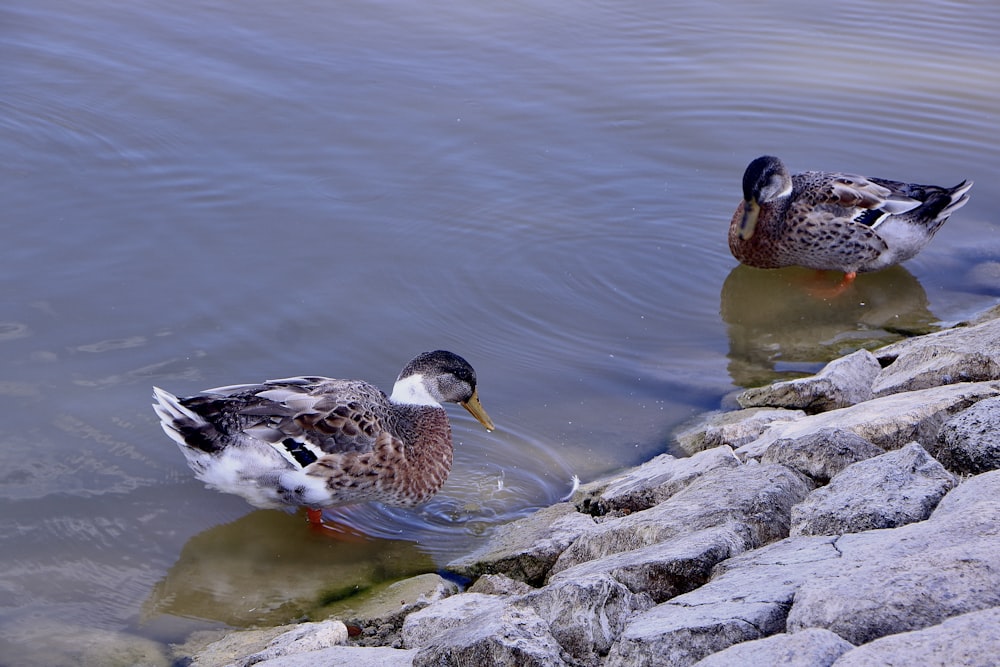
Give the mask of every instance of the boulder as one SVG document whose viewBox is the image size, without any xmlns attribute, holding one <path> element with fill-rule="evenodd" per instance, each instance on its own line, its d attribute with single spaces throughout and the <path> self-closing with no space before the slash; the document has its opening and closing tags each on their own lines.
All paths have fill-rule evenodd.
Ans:
<svg viewBox="0 0 1000 667">
<path fill-rule="evenodd" d="M 792 421 L 806 415 L 802 410 L 789 410 L 777 408 L 749 408 L 737 411 L 708 413 L 694 424 L 679 431 L 675 437 L 680 449 L 689 454 L 722 446 L 737 448 L 758 438 L 772 423 Z"/>
<path fill-rule="evenodd" d="M 264 649 L 233 662 L 234 667 L 249 667 L 280 657 L 308 653 L 346 643 L 348 636 L 347 628 L 342 622 L 334 620 L 300 624 L 278 635 L 269 641 Z"/>
<path fill-rule="evenodd" d="M 606 654 L 630 618 L 637 612 L 651 607 L 653 603 L 645 593 L 635 594 L 625 586 L 603 573 L 562 579 L 519 598 L 513 604 L 531 608 L 548 624 L 549 630 L 562 649 L 577 665 L 597 665 Z"/>
<path fill-rule="evenodd" d="M 882 368 L 872 352 L 863 349 L 830 362 L 816 375 L 744 390 L 736 399 L 742 408 L 765 407 L 800 409 L 810 414 L 844 407 L 869 400 L 873 397 L 872 385 Z"/>
<path fill-rule="evenodd" d="M 794 421 L 770 424 L 757 439 L 738 448 L 735 453 L 743 460 L 761 457 L 771 444 L 782 439 L 795 439 L 826 428 L 848 429 L 883 449 L 896 449 L 912 441 L 916 441 L 928 446 L 935 441 L 939 430 L 944 421 L 981 400 L 1000 395 L 1000 382 L 962 383 L 885 396 L 849 407 L 800 418 Z"/>
<path fill-rule="evenodd" d="M 560 503 L 538 511 L 529 516 L 499 527 L 484 546 L 473 553 L 448 563 L 447 568 L 469 578 L 475 578 L 483 574 L 504 574 L 512 578 L 534 585 L 540 584 L 563 551 L 579 537 L 596 529 L 596 524 L 590 516 L 577 511 L 572 503 Z"/>
<path fill-rule="evenodd" d="M 976 382 L 1000 379 L 1000 319 L 993 319 L 973 326 L 959 327 L 901 341 L 879 349 L 874 353 L 883 367 L 872 387 L 876 397 L 962 382 Z"/>
<path fill-rule="evenodd" d="M 612 554 L 640 548 L 707 529 L 728 524 L 739 536 L 737 551 L 757 547 L 788 535 L 791 506 L 801 501 L 813 487 L 805 478 L 784 466 L 755 464 L 712 470 L 703 474 L 681 491 L 648 510 L 606 520 L 578 537 L 559 557 L 551 569 L 553 573 Z"/>
<path fill-rule="evenodd" d="M 353 667 L 410 667 L 418 650 L 414 649 L 407 650 L 379 647 L 336 646 L 315 651 L 278 657 L 258 663 L 255 667 L 324 667 L 346 665 Z"/>
<path fill-rule="evenodd" d="M 638 467 L 616 476 L 610 481 L 584 487 L 573 500 L 581 511 L 600 516 L 612 512 L 630 513 L 644 510 L 665 500 L 686 486 L 703 473 L 716 468 L 731 468 L 739 465 L 731 447 L 725 445 L 694 453 L 691 457 L 677 458 L 668 454 L 663 454 Z"/>
<path fill-rule="evenodd" d="M 883 454 L 884 450 L 861 437 L 852 431 L 838 428 L 822 428 L 816 431 L 797 438 L 788 438 L 775 441 L 764 452 L 760 462 L 782 464 L 803 474 L 821 485 L 829 482 L 832 477 L 851 464 Z"/>
<path fill-rule="evenodd" d="M 996 665 L 1000 651 L 1000 606 L 959 615 L 921 630 L 900 633 L 877 639 L 846 653 L 833 664 L 837 667 L 881 667 L 887 665 L 920 665 L 924 667 L 992 667 Z"/>
<path fill-rule="evenodd" d="M 930 627 L 956 615 L 1000 605 L 1000 482 L 1000 470 L 972 477 L 958 486 L 942 499 L 928 520 L 896 528 L 844 535 L 835 540 L 841 560 L 830 563 L 803 582 L 796 593 L 787 621 L 787 630 L 793 632 L 811 627 L 826 627 L 857 646 L 887 635 Z"/>
<path fill-rule="evenodd" d="M 956 483 L 956 479 L 915 441 L 900 449 L 850 465 L 834 477 L 827 486 L 815 490 L 801 503 L 793 507 L 791 513 L 791 535 L 835 535 L 881 528 L 891 528 L 926 519 L 941 499 Z"/>
<path fill-rule="evenodd" d="M 991 398 L 979 402 L 948 420 L 941 428 L 938 434 L 937 446 L 931 451 L 946 468 L 960 474 L 977 474 L 1000 468 L 1000 398 Z"/>
<path fill-rule="evenodd" d="M 749 665 L 772 665 L 784 667 L 829 667 L 842 655 L 855 647 L 834 633 L 821 628 L 809 628 L 796 633 L 779 633 L 766 638 L 739 643 L 707 657 L 695 663 L 696 667 L 745 667 Z"/>
<path fill-rule="evenodd" d="M 420 650 L 413 657 L 413 667 L 448 665 L 521 665 L 527 667 L 564 667 L 568 664 L 561 658 L 561 648 L 549 631 L 548 624 L 529 607 L 515 607 L 490 596 L 478 596 L 487 598 L 497 603 L 484 606 L 478 611 L 467 610 L 467 605 L 462 605 L 462 609 L 473 612 L 468 616 L 450 617 L 447 622 L 447 630 L 432 636 L 424 636 Z M 444 605 L 440 602 L 408 617 L 404 631 L 411 630 L 408 640 L 412 640 L 414 626 L 429 618 L 435 608 Z M 443 603 L 470 595 L 464 594 L 443 601 Z M 410 619 L 421 616 L 412 625 Z"/>
</svg>

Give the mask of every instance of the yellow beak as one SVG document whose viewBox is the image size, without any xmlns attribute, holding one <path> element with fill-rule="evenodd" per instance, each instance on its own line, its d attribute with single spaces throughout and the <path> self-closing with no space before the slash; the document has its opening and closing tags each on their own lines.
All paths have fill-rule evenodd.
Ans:
<svg viewBox="0 0 1000 667">
<path fill-rule="evenodd" d="M 459 404 L 463 407 L 471 414 L 485 427 L 487 431 L 493 431 L 495 427 L 491 419 L 485 411 L 480 402 L 478 396 L 478 390 L 475 390 L 467 402 L 462 402 Z"/>
</svg>

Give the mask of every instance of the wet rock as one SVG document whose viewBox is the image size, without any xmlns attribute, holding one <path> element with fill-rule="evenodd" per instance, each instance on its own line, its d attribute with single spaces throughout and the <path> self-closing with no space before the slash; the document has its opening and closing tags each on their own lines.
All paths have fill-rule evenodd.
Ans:
<svg viewBox="0 0 1000 667">
<path fill-rule="evenodd" d="M 984 399 L 948 420 L 939 431 L 936 448 L 932 452 L 946 468 L 960 474 L 977 474 L 1000 468 L 1000 398 Z"/>
<path fill-rule="evenodd" d="M 881 638 L 859 647 L 843 655 L 834 665 L 838 667 L 881 667 L 885 665 L 915 665 L 949 667 L 955 666 L 970 667 L 994 667 L 1000 654 L 1000 633 L 996 632 L 1000 624 L 1000 606 L 981 611 L 973 612 L 953 617 L 939 624 L 920 630 L 901 633 Z"/>
<path fill-rule="evenodd" d="M 737 644 L 707 657 L 695 663 L 696 667 L 745 667 L 749 665 L 779 665 L 783 667 L 829 667 L 842 655 L 855 647 L 830 631 L 820 628 L 809 628 L 793 634 L 781 633 L 765 638 Z"/>
<path fill-rule="evenodd" d="M 849 466 L 836 475 L 827 486 L 814 491 L 801 503 L 791 509 L 791 535 L 835 535 L 881 528 L 891 528 L 926 519 L 940 500 L 956 483 L 956 479 L 917 443 L 910 443 L 902 448 Z"/>
<path fill-rule="evenodd" d="M 844 407 L 869 400 L 873 397 L 872 386 L 881 369 L 878 361 L 872 353 L 866 350 L 858 351 L 830 362 L 817 374 L 809 377 L 775 383 L 762 387 L 747 389 L 738 396 L 737 400 L 742 407 L 770 407 L 800 409 L 808 413 L 816 413 Z"/>
<path fill-rule="evenodd" d="M 399 643 L 398 638 L 403 621 L 408 614 L 423 608 L 436 601 L 457 593 L 459 589 L 458 585 L 434 573 L 428 573 L 377 587 L 363 593 L 326 606 L 321 609 L 323 615 L 344 621 L 347 625 L 362 631 L 361 635 L 352 640 L 362 646 L 393 646 Z"/>
<path fill-rule="evenodd" d="M 339 646 L 310 652 L 279 657 L 258 663 L 255 667 L 319 667 L 339 665 L 349 665 L 353 667 L 410 667 L 417 652 L 416 649 L 406 650 L 381 647 L 366 647 Z"/>
<path fill-rule="evenodd" d="M 562 579 L 518 599 L 514 604 L 531 608 L 546 622 L 553 637 L 577 665 L 596 665 L 608 651 L 634 613 L 651 607 L 653 603 L 647 595 L 634 593 L 610 577 L 602 574 Z"/>
<path fill-rule="evenodd" d="M 486 545 L 472 554 L 448 563 L 448 569 L 472 578 L 485 574 L 504 574 L 512 578 L 531 584 L 540 584 L 563 551 L 576 539 L 596 528 L 594 520 L 589 516 L 576 511 L 572 503 L 561 503 L 538 511 L 527 517 L 499 527 Z"/>
<path fill-rule="evenodd" d="M 703 474 L 681 491 L 648 510 L 605 521 L 579 536 L 559 557 L 552 569 L 553 573 L 612 554 L 640 548 L 710 528 L 730 524 L 740 537 L 734 547 L 753 548 L 788 535 L 791 506 L 802 500 L 812 487 L 802 476 L 783 466 L 753 464 L 712 470 Z"/>
<path fill-rule="evenodd" d="M 901 341 L 877 350 L 875 354 L 884 367 L 872 385 L 876 396 L 912 391 L 960 382 L 976 382 L 1000 379 L 1000 319 L 994 319 L 972 326 L 955 328 Z"/>
<path fill-rule="evenodd" d="M 635 512 L 647 509 L 670 497 L 705 472 L 718 468 L 731 468 L 739 465 L 731 447 L 724 445 L 716 448 L 700 451 L 687 458 L 677 458 L 668 454 L 663 454 L 636 468 L 616 476 L 609 482 L 585 489 L 573 500 L 581 511 L 601 516 L 610 512 Z"/>
<path fill-rule="evenodd" d="M 341 622 L 334 620 L 315 623 L 304 623 L 282 633 L 270 640 L 264 649 L 235 661 L 235 667 L 247 667 L 285 656 L 309 653 L 345 643 L 348 637 L 347 627 Z"/>
<path fill-rule="evenodd" d="M 403 630 L 409 644 L 418 644 L 422 646 L 413 659 L 414 667 L 437 665 L 486 665 L 499 664 L 522 665 L 529 667 L 563 667 L 567 664 L 561 657 L 561 648 L 549 631 L 548 625 L 531 607 L 514 607 L 498 598 L 476 594 L 463 594 L 438 603 L 410 616 Z M 470 604 L 466 603 L 448 609 L 449 613 L 458 610 L 459 617 L 450 616 L 442 624 L 441 607 L 448 607 L 447 602 L 474 595 L 480 599 L 470 603 L 479 610 L 470 609 Z M 414 641 L 417 635 L 416 626 L 429 621 L 439 630 L 436 634 L 428 635 L 426 629 L 420 629 L 420 641 Z M 488 604 L 483 604 L 482 598 L 492 601 Z"/>
<path fill-rule="evenodd" d="M 1000 605 L 1000 550 L 996 546 L 1000 537 L 1000 470 L 968 479 L 946 495 L 928 520 L 892 529 L 844 535 L 835 540 L 840 559 L 819 570 L 799 587 L 787 619 L 787 630 L 793 632 L 811 627 L 825 627 L 858 646 L 883 636 L 929 627 L 956 615 Z"/>
<path fill-rule="evenodd" d="M 827 484 L 832 477 L 851 464 L 885 453 L 883 449 L 872 444 L 852 431 L 836 428 L 822 428 L 816 432 L 807 434 L 801 437 L 778 440 L 770 445 L 761 458 L 761 462 L 782 464 L 803 474 L 820 484 Z"/>
<path fill-rule="evenodd" d="M 826 428 L 848 429 L 883 449 L 896 449 L 914 440 L 928 447 L 935 441 L 942 423 L 955 414 L 984 399 L 1000 395 L 1000 381 L 956 384 L 885 396 L 849 407 L 800 418 L 795 421 L 771 424 L 757 439 L 737 449 L 736 453 L 741 459 L 758 458 L 777 440 L 799 438 Z"/>
<path fill-rule="evenodd" d="M 681 449 L 689 454 L 722 446 L 737 448 L 755 440 L 769 428 L 773 423 L 793 421 L 805 415 L 802 410 L 789 410 L 777 408 L 749 408 L 733 412 L 720 412 L 710 413 L 693 425 L 682 430 L 676 434 L 676 440 Z"/>
</svg>

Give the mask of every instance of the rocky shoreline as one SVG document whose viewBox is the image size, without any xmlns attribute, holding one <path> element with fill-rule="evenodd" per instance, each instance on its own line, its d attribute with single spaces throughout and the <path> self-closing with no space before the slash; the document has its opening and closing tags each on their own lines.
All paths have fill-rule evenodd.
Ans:
<svg viewBox="0 0 1000 667">
<path fill-rule="evenodd" d="M 463 592 L 453 580 L 432 573 L 396 583 L 355 608 L 348 603 L 329 621 L 203 637 L 175 649 L 175 659 L 194 666 L 439 665 L 627 666 L 664 665 L 715 667 L 755 664 L 819 665 L 993 665 L 1000 650 L 1000 314 L 998 307 L 978 322 L 838 358 L 814 376 L 742 391 L 738 409 L 711 414 L 676 435 L 688 457 L 661 456 L 625 473 L 581 487 L 571 499 L 499 528 L 485 548 L 449 564 L 447 570 L 473 583 Z"/>
</svg>

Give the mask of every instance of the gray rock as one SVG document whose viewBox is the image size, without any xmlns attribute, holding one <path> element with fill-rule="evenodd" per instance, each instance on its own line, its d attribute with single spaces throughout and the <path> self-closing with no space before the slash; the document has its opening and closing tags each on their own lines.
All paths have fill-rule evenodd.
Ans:
<svg viewBox="0 0 1000 667">
<path fill-rule="evenodd" d="M 552 569 L 553 573 L 612 554 L 636 549 L 710 528 L 730 524 L 740 533 L 743 548 L 754 548 L 788 535 L 791 507 L 802 500 L 812 488 L 805 478 L 784 466 L 755 464 L 713 470 L 703 474 L 684 489 L 652 508 L 622 517 L 610 519 L 583 534 L 561 554 Z"/>
<path fill-rule="evenodd" d="M 237 667 L 248 667 L 280 657 L 307 653 L 346 643 L 348 636 L 348 632 L 346 627 L 342 622 L 334 620 L 313 623 L 302 623 L 273 638 L 264 649 L 235 661 L 233 665 Z"/>
<path fill-rule="evenodd" d="M 820 628 L 809 628 L 793 634 L 781 633 L 762 639 L 744 642 L 715 653 L 696 663 L 696 667 L 744 667 L 750 665 L 779 665 L 783 667 L 829 667 L 842 655 L 855 647 L 830 631 Z"/>
<path fill-rule="evenodd" d="M 720 412 L 710 413 L 691 426 L 684 428 L 675 435 L 679 447 L 689 454 L 722 446 L 737 448 L 758 438 L 773 423 L 778 422 L 793 421 L 805 415 L 804 411 L 773 408 L 750 408 L 733 412 Z"/>
<path fill-rule="evenodd" d="M 380 647 L 339 646 L 305 653 L 280 657 L 257 663 L 256 667 L 329 667 L 347 665 L 354 667 L 410 667 L 417 652 L 416 649 L 405 650 Z"/>
<path fill-rule="evenodd" d="M 840 556 L 832 537 L 799 537 L 784 540 L 724 561 L 717 566 L 712 580 L 704 586 L 660 604 L 633 617 L 609 653 L 607 665 L 645 665 L 668 664 L 684 667 L 735 644 L 761 638 L 784 631 L 787 614 L 798 589 L 809 579 L 838 561 Z"/>
<path fill-rule="evenodd" d="M 869 400 L 873 397 L 872 385 L 882 368 L 872 352 L 863 349 L 828 363 L 820 372 L 813 376 L 775 383 L 762 387 L 747 389 L 738 396 L 737 400 L 742 407 L 772 407 L 798 409 L 811 413 L 815 413 L 844 407 Z"/>
<path fill-rule="evenodd" d="M 498 528 L 487 544 L 476 552 L 447 564 L 449 569 L 471 578 L 486 574 L 504 574 L 510 577 L 533 585 L 541 583 L 560 554 L 578 537 L 596 529 L 596 524 L 590 516 L 576 511 L 575 505 L 568 503 L 561 503 L 538 511 L 529 516 Z"/>
<path fill-rule="evenodd" d="M 429 644 L 420 649 L 413 658 L 413 667 L 449 665 L 516 665 L 528 667 L 564 667 L 568 664 L 560 657 L 561 649 L 550 633 L 547 624 L 530 608 L 504 605 L 498 613 L 486 613 L 470 619 L 446 633 L 438 636 Z"/>
<path fill-rule="evenodd" d="M 514 604 L 532 608 L 548 624 L 551 634 L 576 664 L 593 665 L 599 663 L 635 612 L 650 608 L 654 604 L 646 594 L 633 594 L 630 590 L 607 575 L 599 574 L 563 579 L 522 597 Z"/>
<path fill-rule="evenodd" d="M 814 491 L 801 503 L 793 507 L 791 513 L 791 535 L 835 535 L 881 528 L 891 528 L 926 519 L 941 499 L 956 483 L 956 479 L 918 444 L 914 442 L 894 451 L 850 465 L 834 477 L 828 485 Z"/>
<path fill-rule="evenodd" d="M 680 535 L 666 541 L 581 563 L 555 574 L 550 581 L 550 586 L 597 575 L 606 575 L 626 586 L 631 592 L 647 594 L 654 602 L 661 602 L 694 589 L 707 582 L 716 563 L 748 549 L 749 531 L 736 522 L 724 522 L 720 525 Z"/>
<path fill-rule="evenodd" d="M 820 484 L 827 484 L 832 477 L 851 464 L 883 454 L 884 450 L 861 437 L 852 431 L 836 428 L 823 428 L 817 431 L 798 438 L 777 440 L 770 445 L 761 458 L 761 463 L 775 463 L 787 466 L 809 477 Z"/>
<path fill-rule="evenodd" d="M 478 593 L 503 596 L 512 596 L 526 594 L 536 589 L 521 581 L 515 580 L 501 574 L 485 574 L 475 581 L 466 591 L 470 593 Z"/>
<path fill-rule="evenodd" d="M 834 665 L 838 667 L 882 667 L 888 665 L 920 665 L 924 667 L 991 667 L 996 666 L 1000 652 L 1000 607 L 954 616 L 940 624 L 920 630 L 895 634 L 875 640 L 844 654 Z"/>
<path fill-rule="evenodd" d="M 961 382 L 976 382 L 1000 379 L 1000 318 L 969 327 L 959 327 L 897 342 L 876 351 L 876 356 L 884 367 L 873 384 L 874 393 L 879 396 Z"/>
<path fill-rule="evenodd" d="M 498 617 L 509 603 L 502 597 L 476 593 L 462 593 L 437 602 L 408 616 L 403 623 L 402 636 L 404 648 L 420 648 L 447 634 L 453 633 L 462 625 L 474 625 L 492 617 Z"/>
<path fill-rule="evenodd" d="M 801 418 L 791 422 L 773 423 L 755 440 L 738 448 L 735 453 L 742 459 L 758 458 L 777 440 L 799 438 L 826 428 L 848 429 L 883 449 L 896 449 L 914 440 L 926 446 L 934 442 L 942 423 L 955 414 L 984 399 L 1000 395 L 1000 381 L 957 384 L 886 396 L 845 408 Z"/>
<path fill-rule="evenodd" d="M 928 627 L 956 615 L 1000 605 L 1000 483 L 1000 470 L 970 478 L 946 495 L 928 520 L 888 530 L 877 530 L 841 536 L 835 542 L 841 561 L 828 563 L 799 587 L 787 619 L 787 630 L 792 632 L 811 627 L 826 627 L 857 646 L 887 635 Z"/>
<path fill-rule="evenodd" d="M 937 448 L 931 452 L 948 469 L 961 474 L 977 474 L 1000 468 L 1000 397 L 981 401 L 945 422 L 938 434 Z"/>
<path fill-rule="evenodd" d="M 637 512 L 651 507 L 668 498 L 705 472 L 718 468 L 735 467 L 739 465 L 731 447 L 725 445 L 695 453 L 691 457 L 679 458 L 666 454 L 658 456 L 646 463 L 620 475 L 589 493 L 585 492 L 573 500 L 581 511 L 597 515 L 603 515 L 609 512 Z"/>
</svg>

